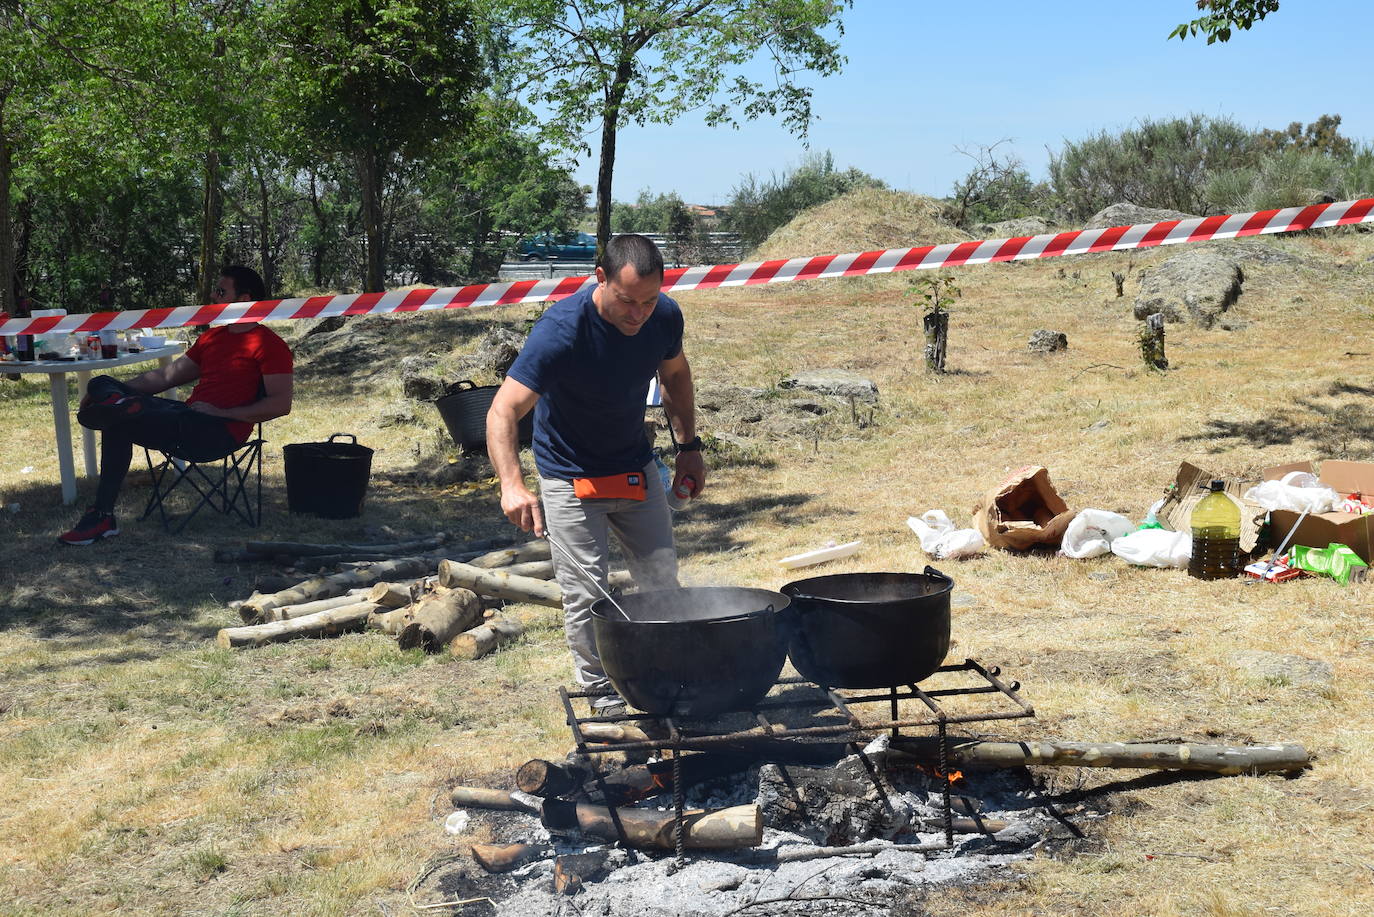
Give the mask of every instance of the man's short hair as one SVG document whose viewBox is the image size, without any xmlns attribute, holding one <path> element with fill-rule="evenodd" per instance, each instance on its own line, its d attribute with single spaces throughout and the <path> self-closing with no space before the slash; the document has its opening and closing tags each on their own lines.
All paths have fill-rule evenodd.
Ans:
<svg viewBox="0 0 1374 917">
<path fill-rule="evenodd" d="M 228 277 L 233 280 L 236 293 L 241 301 L 253 301 L 268 299 L 264 281 L 256 271 L 248 267 L 240 265 L 231 265 L 223 268 L 220 272 L 222 276 Z"/>
<path fill-rule="evenodd" d="M 608 243 L 603 253 L 602 266 L 608 279 L 618 278 L 625 265 L 632 265 L 637 275 L 641 277 L 657 276 L 662 279 L 665 269 L 662 255 L 654 242 L 643 235 L 627 233 L 615 236 Z"/>
</svg>

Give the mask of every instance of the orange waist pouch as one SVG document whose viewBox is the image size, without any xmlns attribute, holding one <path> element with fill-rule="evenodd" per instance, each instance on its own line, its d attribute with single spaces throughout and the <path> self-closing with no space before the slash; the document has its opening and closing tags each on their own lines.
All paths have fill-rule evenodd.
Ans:
<svg viewBox="0 0 1374 917">
<path fill-rule="evenodd" d="M 644 500 L 646 496 L 646 487 L 643 472 L 632 472 L 592 478 L 576 478 L 572 479 L 575 496 L 580 499 L 621 499 Z"/>
</svg>

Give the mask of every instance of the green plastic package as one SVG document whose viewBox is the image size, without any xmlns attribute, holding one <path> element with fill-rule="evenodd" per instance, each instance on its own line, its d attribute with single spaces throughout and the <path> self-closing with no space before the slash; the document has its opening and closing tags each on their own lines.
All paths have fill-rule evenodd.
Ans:
<svg viewBox="0 0 1374 917">
<path fill-rule="evenodd" d="M 1332 577 L 1342 585 L 1348 585 L 1355 570 L 1369 567 L 1350 547 L 1337 543 L 1330 543 L 1327 548 L 1321 549 L 1303 546 L 1295 546 L 1291 548 L 1289 565 L 1311 573 Z"/>
</svg>

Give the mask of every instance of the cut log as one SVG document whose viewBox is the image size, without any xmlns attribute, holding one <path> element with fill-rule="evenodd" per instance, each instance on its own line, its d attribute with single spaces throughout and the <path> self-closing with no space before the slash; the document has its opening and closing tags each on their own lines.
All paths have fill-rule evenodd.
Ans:
<svg viewBox="0 0 1374 917">
<path fill-rule="evenodd" d="M 343 595 L 296 605 L 281 606 L 269 610 L 266 615 L 267 621 L 281 621 L 302 617 L 322 611 L 370 600 L 365 589 L 353 589 Z"/>
<path fill-rule="evenodd" d="M 510 575 L 525 576 L 537 579 L 548 580 L 553 579 L 555 572 L 552 560 L 538 560 L 509 565 L 499 568 L 500 572 Z"/>
<path fill-rule="evenodd" d="M 398 578 L 421 576 L 434 570 L 438 561 L 437 555 L 393 559 L 364 568 L 327 576 L 311 578 L 293 587 L 267 595 L 251 596 L 240 609 L 241 616 L 253 615 L 255 620 L 262 620 L 268 610 L 285 605 L 298 604 L 344 594 L 351 589 Z"/>
<path fill-rule="evenodd" d="M 401 608 L 410 604 L 414 601 L 413 590 L 413 581 L 408 582 L 387 582 L 375 584 L 367 594 L 368 600 L 388 608 Z"/>
<path fill-rule="evenodd" d="M 456 659 L 475 660 L 516 639 L 524 634 L 524 626 L 516 621 L 495 618 L 479 626 L 456 635 L 449 644 L 449 651 Z M 480 603 L 477 612 L 480 614 Z"/>
<path fill-rule="evenodd" d="M 1297 771 L 1309 766 L 1312 758 L 1303 746 L 1290 744 L 1250 746 L 1199 745 L 1189 744 L 1174 745 L 1142 743 L 992 742 L 951 738 L 947 744 L 947 761 L 961 767 L 1020 767 L 1029 765 L 1142 769 L 1172 769 L 1213 772 L 1226 775 L 1249 773 Z M 887 755 L 889 762 L 898 763 L 903 757 L 928 764 L 939 759 L 939 739 L 934 737 L 898 737 L 891 740 Z"/>
<path fill-rule="evenodd" d="M 492 809 L 525 812 L 529 814 L 542 815 L 542 801 L 523 793 L 514 793 L 507 791 L 476 787 L 456 786 L 451 792 L 451 801 L 455 807 Z"/>
<path fill-rule="evenodd" d="M 218 645 L 228 648 L 255 646 L 307 637 L 328 636 L 365 627 L 368 617 L 379 608 L 372 603 L 362 602 L 323 611 L 289 620 L 232 628 L 221 629 L 216 637 Z"/>
<path fill-rule="evenodd" d="M 705 741 L 695 744 L 692 736 L 686 734 L 681 741 L 683 750 L 704 751 L 751 757 L 754 761 L 796 764 L 823 764 L 837 761 L 850 752 L 845 743 L 800 741 L 793 739 L 770 738 L 762 729 L 756 729 L 735 739 L 727 741 Z M 586 742 L 596 744 L 614 744 L 648 742 L 653 741 L 663 748 L 669 747 L 670 743 L 666 734 L 652 734 L 633 724 L 601 723 L 582 723 L 579 727 Z"/>
<path fill-rule="evenodd" d="M 444 533 L 437 533 L 430 537 L 404 542 L 381 544 L 319 544 L 266 541 L 256 542 L 250 541 L 245 544 L 246 553 L 262 557 L 293 555 L 298 557 L 343 554 L 387 554 L 393 557 L 428 552 L 445 544 L 449 537 Z M 487 541 L 478 544 L 454 546 L 455 552 L 486 549 Z"/>
<path fill-rule="evenodd" d="M 504 845 L 493 845 L 473 844 L 470 849 L 471 856 L 483 869 L 490 873 L 501 873 L 513 870 L 531 861 L 547 855 L 552 849 L 549 845 L 516 843 Z"/>
<path fill-rule="evenodd" d="M 450 560 L 442 560 L 439 565 L 440 584 L 449 587 L 462 587 L 483 595 L 557 607 L 562 605 L 561 589 L 556 584 L 529 577 L 511 576 L 496 570 L 489 570 Z"/>
<path fill-rule="evenodd" d="M 763 820 L 759 806 L 750 804 L 712 811 L 692 810 L 684 813 L 684 846 L 693 849 L 733 849 L 758 846 L 762 842 Z M 611 809 L 593 804 L 560 800 L 545 800 L 543 807 L 542 822 L 551 830 L 566 831 L 577 830 L 594 837 L 611 840 L 619 838 Z M 674 813 L 645 809 L 615 809 L 615 814 L 631 847 L 674 850 Z"/>
<path fill-rule="evenodd" d="M 456 637 L 469 629 L 481 619 L 482 606 L 476 594 L 466 589 L 453 589 L 442 594 L 427 596 L 414 604 L 407 623 L 398 634 L 398 644 L 402 650 L 419 646 L 429 653 L 437 653 Z"/>
<path fill-rule="evenodd" d="M 609 851 L 602 850 L 585 853 L 560 855 L 554 859 L 553 886 L 555 894 L 570 896 L 580 891 L 587 882 L 594 881 L 606 874 Z"/>
<path fill-rule="evenodd" d="M 551 556 L 550 546 L 546 541 L 536 540 L 500 550 L 492 551 L 468 561 L 472 566 L 489 569 L 533 561 L 548 561 Z"/>
<path fill-rule="evenodd" d="M 533 759 L 524 763 L 517 771 L 515 781 L 517 786 L 521 791 L 538 796 L 552 797 L 568 795 L 581 789 L 582 785 L 592 777 L 585 769 L 571 765 L 552 762 L 541 759 Z"/>
<path fill-rule="evenodd" d="M 381 607 L 368 618 L 367 626 L 392 636 L 398 636 L 406 625 L 410 623 L 412 610 L 410 606 L 394 609 L 388 609 Z"/>
</svg>

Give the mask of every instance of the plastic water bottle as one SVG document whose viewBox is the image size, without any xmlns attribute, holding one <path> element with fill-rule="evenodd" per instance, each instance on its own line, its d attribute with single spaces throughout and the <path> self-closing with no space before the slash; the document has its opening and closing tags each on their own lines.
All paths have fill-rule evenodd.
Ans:
<svg viewBox="0 0 1374 917">
<path fill-rule="evenodd" d="M 1224 493 L 1224 481 L 1211 481 L 1210 492 L 1194 508 L 1190 521 L 1192 532 L 1192 551 L 1188 567 L 1189 574 L 1194 577 L 1209 580 L 1235 577 L 1241 572 L 1239 545 L 1241 522 L 1239 506 Z"/>
</svg>

